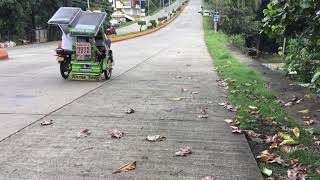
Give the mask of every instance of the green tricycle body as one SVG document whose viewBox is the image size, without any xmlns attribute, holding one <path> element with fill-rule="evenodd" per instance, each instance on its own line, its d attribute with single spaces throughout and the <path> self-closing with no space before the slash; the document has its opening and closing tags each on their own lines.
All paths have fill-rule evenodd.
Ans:
<svg viewBox="0 0 320 180">
<path fill-rule="evenodd" d="M 106 13 L 96 12 L 83 12 L 80 8 L 61 7 L 49 21 L 48 23 L 58 25 L 64 34 L 69 36 L 69 40 L 72 39 L 72 49 L 68 50 L 61 48 L 57 48 L 57 60 L 60 64 L 60 72 L 63 78 L 67 79 L 84 80 L 102 80 L 102 73 L 106 79 L 110 79 L 112 71 L 113 58 L 111 48 L 105 43 L 109 40 L 105 33 L 102 25 L 105 19 Z"/>
</svg>

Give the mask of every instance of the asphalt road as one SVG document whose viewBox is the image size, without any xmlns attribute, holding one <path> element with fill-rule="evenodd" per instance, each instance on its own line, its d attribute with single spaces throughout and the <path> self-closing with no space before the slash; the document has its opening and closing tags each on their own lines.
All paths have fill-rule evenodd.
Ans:
<svg viewBox="0 0 320 180">
<path fill-rule="evenodd" d="M 55 44 L 47 44 L 14 48 L 10 51 L 11 59 L 0 63 L 1 80 L 0 101 L 1 124 L 0 161 L 0 174 L 2 179 L 127 179 L 147 180 L 158 179 L 162 180 L 171 179 L 191 180 L 210 175 L 222 180 L 260 180 L 262 177 L 244 136 L 232 134 L 228 124 L 224 120 L 235 116 L 217 104 L 226 100 L 225 90 L 217 85 L 218 76 L 212 69 L 212 61 L 208 53 L 203 38 L 202 23 L 201 16 L 197 13 L 202 1 L 193 0 L 180 17 L 160 31 L 143 37 L 117 43 L 113 45 L 116 64 L 114 76 L 110 81 L 100 82 L 87 82 L 67 81 L 60 78 L 58 68 L 53 56 Z M 113 170 L 131 161 L 137 161 L 137 166 L 135 170 L 112 175 Z M 184 146 L 190 147 L 193 153 L 186 157 L 176 157 L 174 153 Z M 166 135 L 165 141 L 152 143 L 145 141 L 146 135 Z M 125 132 L 125 136 L 120 139 L 112 139 L 108 133 L 113 127 Z M 85 128 L 93 133 L 86 138 L 76 138 L 77 133 Z M 44 127 L 39 125 L 42 120 L 54 120 L 54 125 Z M 205 107 L 209 118 L 200 119 L 198 116 Z M 135 113 L 128 115 L 124 111 L 133 107 Z M 180 91 L 184 87 L 189 91 Z"/>
</svg>

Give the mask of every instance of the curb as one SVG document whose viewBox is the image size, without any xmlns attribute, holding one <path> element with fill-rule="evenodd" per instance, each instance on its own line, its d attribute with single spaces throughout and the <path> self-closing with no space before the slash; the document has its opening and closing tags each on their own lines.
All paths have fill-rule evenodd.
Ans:
<svg viewBox="0 0 320 180">
<path fill-rule="evenodd" d="M 0 49 L 0 60 L 7 59 L 9 58 L 7 50 L 4 49 Z"/>
<path fill-rule="evenodd" d="M 169 24 L 173 21 L 183 12 L 185 8 L 189 3 L 189 0 L 185 5 L 181 6 L 181 11 L 174 16 L 166 22 L 162 24 L 157 27 L 146 31 L 134 33 L 135 34 L 131 34 L 118 37 L 110 38 L 111 42 L 117 42 L 126 40 L 142 36 L 144 36 L 157 31 L 163 28 Z"/>
</svg>

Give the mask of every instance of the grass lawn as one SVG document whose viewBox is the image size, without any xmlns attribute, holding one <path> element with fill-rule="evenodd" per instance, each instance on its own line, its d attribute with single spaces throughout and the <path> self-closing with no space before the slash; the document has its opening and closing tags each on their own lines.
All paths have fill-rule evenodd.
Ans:
<svg viewBox="0 0 320 180">
<path fill-rule="evenodd" d="M 308 171 L 309 179 L 320 180 L 320 175 L 316 174 L 314 168 L 320 168 L 320 157 L 319 153 L 312 150 L 314 146 L 312 136 L 306 133 L 300 125 L 290 118 L 283 107 L 279 103 L 272 92 L 263 80 L 261 74 L 252 68 L 245 64 L 240 63 L 237 59 L 230 55 L 230 51 L 227 46 L 228 43 L 226 35 L 220 32 L 216 33 L 211 30 L 210 17 L 205 17 L 203 20 L 203 26 L 205 34 L 205 41 L 209 52 L 213 60 L 214 65 L 218 68 L 218 72 L 221 79 L 228 83 L 228 95 L 231 102 L 238 109 L 236 113 L 240 122 L 240 129 L 253 130 L 257 133 L 265 135 L 272 135 L 297 127 L 300 129 L 301 133 L 299 137 L 293 137 L 295 141 L 310 147 L 310 150 L 298 151 L 291 153 L 285 153 L 281 152 L 279 147 L 270 151 L 277 153 L 284 159 L 289 161 L 294 158 L 299 158 L 301 163 L 312 165 L 312 167 Z M 274 177 L 286 176 L 288 167 L 284 167 L 276 164 L 266 164 L 258 161 L 260 167 L 266 167 L 272 170 Z M 256 156 L 260 151 L 268 149 L 270 145 L 264 143 L 252 142 L 249 137 L 248 139 L 253 152 Z M 253 115 L 248 106 L 252 106 L 257 108 L 258 113 Z"/>
<path fill-rule="evenodd" d="M 118 27 L 116 28 L 122 28 L 133 24 L 137 22 L 138 21 L 130 21 L 128 22 L 120 23 Z"/>
</svg>

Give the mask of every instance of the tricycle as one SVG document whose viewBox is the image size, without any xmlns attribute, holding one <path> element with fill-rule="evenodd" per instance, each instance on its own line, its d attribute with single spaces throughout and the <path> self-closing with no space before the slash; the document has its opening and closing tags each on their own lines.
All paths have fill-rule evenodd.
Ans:
<svg viewBox="0 0 320 180">
<path fill-rule="evenodd" d="M 93 12 L 83 11 L 79 8 L 71 7 L 60 7 L 58 10 L 48 22 L 48 24 L 54 25 L 58 25 L 62 32 L 62 45 L 56 49 L 57 56 L 57 60 L 60 65 L 60 71 L 61 75 L 64 79 L 87 80 L 100 80 L 103 73 L 105 80 L 110 79 L 112 72 L 112 67 L 114 63 L 112 52 L 110 48 L 109 38 L 107 36 L 104 32 L 104 28 L 103 24 L 107 13 L 99 12 Z"/>
</svg>

